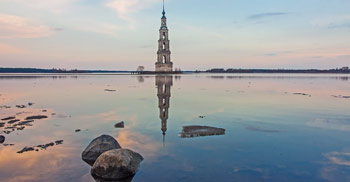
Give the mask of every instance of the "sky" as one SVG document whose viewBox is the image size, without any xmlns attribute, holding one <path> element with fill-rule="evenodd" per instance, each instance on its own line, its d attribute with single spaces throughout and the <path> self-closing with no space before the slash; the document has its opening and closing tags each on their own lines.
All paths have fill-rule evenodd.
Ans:
<svg viewBox="0 0 350 182">
<path fill-rule="evenodd" d="M 325 69 L 350 66 L 350 0 L 222 0 L 218 1 L 210 0 L 166 0 L 165 5 L 168 22 L 171 56 L 174 67 L 184 70 L 205 70 L 211 68 L 273 68 L 296 69 L 312 68 Z M 162 0 L 0 0 L 0 67 L 24 67 L 80 69 L 135 70 L 140 65 L 145 66 L 146 70 L 154 70 L 162 9 Z"/>
</svg>

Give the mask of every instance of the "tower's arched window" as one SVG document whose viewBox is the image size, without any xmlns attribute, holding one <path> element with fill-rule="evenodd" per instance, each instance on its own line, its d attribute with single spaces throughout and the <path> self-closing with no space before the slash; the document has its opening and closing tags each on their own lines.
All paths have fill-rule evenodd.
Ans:
<svg viewBox="0 0 350 182">
<path fill-rule="evenodd" d="M 162 49 L 165 50 L 166 49 L 166 45 L 164 41 L 163 44 Z"/>
<path fill-rule="evenodd" d="M 163 58 L 162 62 L 163 60 L 163 63 L 166 63 L 166 56 L 164 54 Z"/>
<path fill-rule="evenodd" d="M 163 32 L 162 37 L 163 40 L 165 40 L 166 36 L 166 34 L 167 33 Z"/>
<path fill-rule="evenodd" d="M 164 107 L 166 104 L 166 97 L 165 99 L 164 97 L 162 102 L 164 103 L 162 103 Z"/>
</svg>

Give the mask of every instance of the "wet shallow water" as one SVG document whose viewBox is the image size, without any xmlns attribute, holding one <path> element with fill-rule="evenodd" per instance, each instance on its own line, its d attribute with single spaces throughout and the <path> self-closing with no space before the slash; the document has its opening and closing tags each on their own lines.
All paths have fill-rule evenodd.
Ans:
<svg viewBox="0 0 350 182">
<path fill-rule="evenodd" d="M 133 181 L 264 181 L 350 181 L 350 99 L 338 96 L 350 96 L 350 76 L 345 75 L 230 74 L 222 75 L 195 75 L 167 76 L 93 75 L 66 76 L 62 75 L 12 75 L 0 76 L 0 119 L 13 116 L 21 120 L 33 115 L 48 115 L 47 119 L 36 120 L 22 130 L 16 130 L 8 134 L 4 133 L 6 126 L 0 128 L 1 134 L 6 137 L 4 144 L 0 144 L 0 181 L 94 181 L 90 174 L 90 166 L 81 160 L 81 153 L 91 140 L 102 134 L 114 136 L 123 147 L 131 149 L 143 155 L 145 159 L 141 165 Z M 224 135 L 205 136 L 190 138 L 179 137 L 183 126 L 198 125 L 222 128 L 226 130 Z M 26 146 L 34 146 L 51 143 L 58 140 L 64 140 L 63 144 L 51 146 L 44 150 L 16 153 Z M 115 123 L 125 120 L 125 129 L 114 128 Z M 16 105 L 25 105 L 27 108 L 17 108 Z M 27 106 L 30 101 L 33 105 Z M 76 128 L 82 131 L 75 132 Z"/>
</svg>

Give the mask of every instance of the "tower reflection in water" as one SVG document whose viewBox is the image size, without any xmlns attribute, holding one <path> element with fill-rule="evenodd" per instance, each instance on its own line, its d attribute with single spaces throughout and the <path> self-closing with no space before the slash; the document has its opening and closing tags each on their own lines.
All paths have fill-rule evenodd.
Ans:
<svg viewBox="0 0 350 182">
<path fill-rule="evenodd" d="M 173 84 L 173 76 L 157 75 L 155 78 L 155 82 L 157 89 L 158 105 L 160 114 L 159 116 L 161 120 L 161 129 L 163 136 L 163 147 L 165 144 L 165 137 L 167 129 L 167 122 L 169 115 L 170 100 L 171 94 L 171 88 Z"/>
</svg>

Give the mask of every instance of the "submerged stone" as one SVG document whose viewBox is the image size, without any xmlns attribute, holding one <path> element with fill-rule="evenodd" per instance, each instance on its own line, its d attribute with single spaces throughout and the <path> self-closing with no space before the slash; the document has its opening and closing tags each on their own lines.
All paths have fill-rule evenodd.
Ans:
<svg viewBox="0 0 350 182">
<path fill-rule="evenodd" d="M 1 120 L 5 121 L 15 119 L 17 117 L 8 117 L 1 119 Z"/>
<path fill-rule="evenodd" d="M 17 130 L 22 130 L 26 128 L 23 126 L 19 127 L 18 126 Z"/>
<path fill-rule="evenodd" d="M 124 121 L 117 123 L 113 126 L 116 128 L 124 128 Z"/>
<path fill-rule="evenodd" d="M 17 124 L 16 123 L 16 127 L 18 125 L 28 125 L 30 123 L 34 122 L 34 120 L 25 120 L 27 121 L 22 121 Z"/>
<path fill-rule="evenodd" d="M 55 144 L 58 145 L 62 144 L 64 140 L 59 140 L 55 141 Z"/>
<path fill-rule="evenodd" d="M 3 108 L 8 109 L 12 107 L 10 106 L 2 105 L 4 106 L 0 106 L 0 108 Z"/>
<path fill-rule="evenodd" d="M 12 124 L 21 120 L 18 119 L 16 119 L 8 121 L 8 124 Z"/>
<path fill-rule="evenodd" d="M 35 150 L 34 147 L 24 147 L 23 149 L 17 152 L 18 153 L 20 154 L 25 152 L 34 151 Z"/>
<path fill-rule="evenodd" d="M 350 96 L 336 95 L 332 95 L 333 97 L 338 98 L 350 99 Z"/>
<path fill-rule="evenodd" d="M 45 150 L 49 147 L 51 147 L 55 145 L 55 143 L 54 142 L 50 142 L 50 143 L 42 145 L 35 146 Z"/>
<path fill-rule="evenodd" d="M 1 135 L 0 136 L 0 142 L 1 144 L 5 142 L 5 137 Z"/>
<path fill-rule="evenodd" d="M 82 160 L 92 166 L 95 162 L 98 157 L 103 153 L 110 150 L 117 149 L 121 148 L 121 147 L 117 141 L 111 136 L 107 135 L 102 135 L 96 138 L 92 141 L 90 143 L 82 153 Z"/>
<path fill-rule="evenodd" d="M 295 95 L 299 95 L 312 97 L 311 96 L 310 94 L 302 93 L 293 93 Z"/>
<path fill-rule="evenodd" d="M 187 138 L 203 136 L 221 135 L 224 135 L 225 133 L 225 129 L 221 128 L 218 128 L 206 126 L 200 126 L 194 125 L 192 126 L 183 126 L 182 131 L 179 135 L 182 138 Z"/>
<path fill-rule="evenodd" d="M 128 149 L 115 149 L 102 153 L 104 154 L 100 155 L 94 164 L 91 170 L 92 174 L 106 180 L 121 180 L 127 178 L 133 177 L 136 173 L 140 164 L 143 160 L 143 157 L 138 153 L 132 151 Z"/>
<path fill-rule="evenodd" d="M 25 121 L 26 120 L 30 120 L 37 119 L 44 119 L 49 117 L 45 115 L 35 115 L 37 116 L 32 116 L 26 117 Z"/>
<path fill-rule="evenodd" d="M 3 131 L 5 134 L 9 134 L 13 131 L 7 130 Z"/>
<path fill-rule="evenodd" d="M 21 108 L 22 109 L 27 107 L 24 105 L 16 105 L 17 108 Z"/>
</svg>

